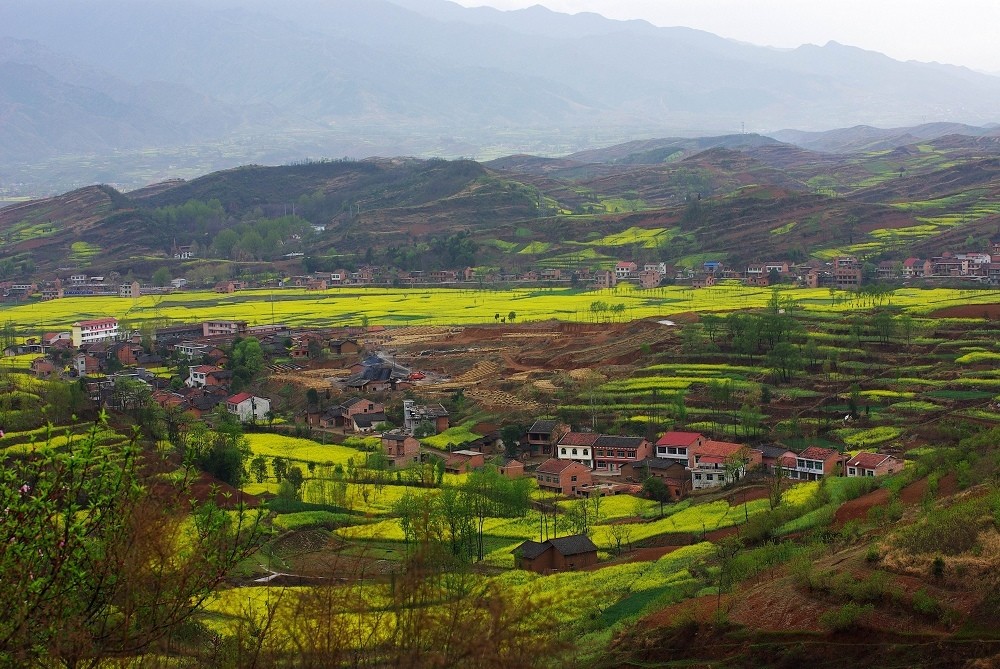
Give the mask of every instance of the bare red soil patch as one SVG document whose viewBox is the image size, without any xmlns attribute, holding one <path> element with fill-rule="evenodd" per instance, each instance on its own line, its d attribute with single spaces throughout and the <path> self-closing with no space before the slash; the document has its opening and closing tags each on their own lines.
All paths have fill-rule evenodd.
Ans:
<svg viewBox="0 0 1000 669">
<path fill-rule="evenodd" d="M 960 305 L 946 308 L 935 311 L 929 314 L 932 318 L 973 318 L 1000 319 L 1000 304 L 971 304 L 969 305 Z"/>
</svg>

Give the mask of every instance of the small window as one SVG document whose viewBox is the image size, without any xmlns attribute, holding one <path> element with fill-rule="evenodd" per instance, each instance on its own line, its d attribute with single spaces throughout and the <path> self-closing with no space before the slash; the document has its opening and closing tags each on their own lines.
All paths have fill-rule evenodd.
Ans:
<svg viewBox="0 0 1000 669">
<path fill-rule="evenodd" d="M 565 455 L 567 452 L 566 448 L 562 448 L 561 450 L 561 454 Z"/>
<path fill-rule="evenodd" d="M 572 450 L 572 455 L 577 455 L 578 453 L 578 449 L 574 448 Z"/>
<path fill-rule="evenodd" d="M 695 473 L 694 476 L 695 480 L 699 480 L 698 481 L 702 480 L 702 475 L 699 473 Z"/>
<path fill-rule="evenodd" d="M 571 479 L 572 482 L 576 482 L 577 480 L 577 476 L 572 476 Z"/>
</svg>

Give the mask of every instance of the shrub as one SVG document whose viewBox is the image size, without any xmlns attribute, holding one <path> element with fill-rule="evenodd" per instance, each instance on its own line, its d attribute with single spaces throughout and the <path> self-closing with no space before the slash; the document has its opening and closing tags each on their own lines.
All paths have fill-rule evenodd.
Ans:
<svg viewBox="0 0 1000 669">
<path fill-rule="evenodd" d="M 938 617 L 940 612 L 940 605 L 923 587 L 914 593 L 911 601 L 913 609 L 919 613 L 928 616 Z"/>
<path fill-rule="evenodd" d="M 850 602 L 838 608 L 828 611 L 820 616 L 819 621 L 823 627 L 832 632 L 839 632 L 852 630 L 858 628 L 866 617 L 872 612 L 873 608 L 872 604 L 862 605 Z"/>
</svg>

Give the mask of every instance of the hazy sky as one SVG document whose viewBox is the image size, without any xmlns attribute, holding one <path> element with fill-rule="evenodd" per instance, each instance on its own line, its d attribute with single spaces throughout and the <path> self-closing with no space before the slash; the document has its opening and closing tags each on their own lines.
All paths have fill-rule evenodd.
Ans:
<svg viewBox="0 0 1000 669">
<path fill-rule="evenodd" d="M 487 5 L 503 9 L 514 9 L 540 4 L 556 11 L 571 13 L 592 11 L 614 19 L 641 18 L 660 26 L 685 26 L 760 45 L 794 47 L 804 43 L 823 44 L 831 40 L 881 52 L 901 60 L 933 61 L 962 65 L 1000 75 L 1000 1 L 991 0 L 454 0 L 465 6 Z"/>
</svg>

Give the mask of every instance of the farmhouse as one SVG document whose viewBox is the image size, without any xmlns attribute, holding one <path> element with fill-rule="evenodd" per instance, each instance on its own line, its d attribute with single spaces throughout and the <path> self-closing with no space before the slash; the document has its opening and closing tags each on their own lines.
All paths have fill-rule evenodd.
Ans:
<svg viewBox="0 0 1000 669">
<path fill-rule="evenodd" d="M 627 463 L 642 460 L 652 455 L 652 446 L 649 441 L 641 437 L 602 435 L 594 442 L 594 467 L 596 471 L 612 473 L 620 471 L 621 466 Z"/>
<path fill-rule="evenodd" d="M 671 498 L 676 501 L 686 496 L 692 489 L 692 477 L 685 465 L 676 460 L 657 457 L 651 457 L 643 460 L 623 465 L 621 469 L 621 475 L 623 480 L 640 484 L 650 477 L 654 477 L 663 481 L 670 493 Z"/>
<path fill-rule="evenodd" d="M 593 447 L 601 435 L 596 433 L 566 432 L 559 441 L 557 448 L 557 458 L 563 460 L 570 460 L 586 466 L 591 470 L 593 466 Z"/>
<path fill-rule="evenodd" d="M 835 475 L 843 457 L 837 450 L 812 446 L 804 450 L 796 456 L 795 467 L 788 472 L 789 478 L 793 479 L 813 481 L 821 479 L 825 476 Z"/>
<path fill-rule="evenodd" d="M 705 488 L 725 485 L 743 477 L 748 469 L 761 463 L 761 452 L 736 443 L 708 440 L 698 446 L 690 448 L 688 467 L 691 472 L 693 489 L 697 490 Z"/>
<path fill-rule="evenodd" d="M 555 446 L 566 433 L 570 431 L 570 427 L 555 420 L 536 420 L 527 432 L 527 445 L 531 455 L 552 455 Z"/>
<path fill-rule="evenodd" d="M 435 435 L 449 429 L 449 413 L 441 404 L 431 405 L 418 405 L 412 400 L 403 400 L 404 429 L 413 432 L 420 425 L 426 422 L 433 426 Z"/>
<path fill-rule="evenodd" d="M 688 461 L 689 449 L 703 444 L 705 440 L 701 433 L 676 431 L 671 431 L 662 435 L 655 443 L 655 457 L 675 460 L 686 465 Z"/>
<path fill-rule="evenodd" d="M 504 459 L 502 463 L 498 468 L 499 473 L 504 476 L 512 479 L 521 478 L 525 473 L 524 464 L 515 459 Z"/>
<path fill-rule="evenodd" d="M 520 568 L 544 574 L 560 571 L 579 569 L 597 563 L 597 547 L 589 537 L 581 534 L 551 539 L 540 543 L 529 540 L 524 542 L 512 551 L 515 556 L 515 565 Z"/>
<path fill-rule="evenodd" d="M 456 450 L 447 455 L 445 463 L 445 472 L 453 474 L 464 474 L 471 470 L 482 467 L 485 463 L 485 457 L 483 453 L 470 450 Z"/>
<path fill-rule="evenodd" d="M 252 394 L 244 392 L 233 396 L 226 398 L 226 408 L 228 412 L 239 417 L 240 421 L 244 423 L 264 420 L 270 411 L 270 400 L 266 398 L 250 395 Z"/>
<path fill-rule="evenodd" d="M 845 472 L 848 477 L 871 477 L 891 474 L 902 470 L 903 466 L 902 460 L 890 455 L 865 452 L 860 452 L 848 461 L 845 466 Z"/>
<path fill-rule="evenodd" d="M 400 430 L 394 430 L 381 434 L 381 444 L 385 453 L 392 460 L 394 467 L 400 467 L 419 462 L 420 458 L 420 445 L 418 440 L 411 435 Z"/>
<path fill-rule="evenodd" d="M 591 485 L 593 481 L 591 470 L 584 465 L 570 460 L 562 460 L 550 458 L 537 467 L 535 474 L 539 489 L 552 493 L 567 496 L 572 496 L 580 485 Z"/>
</svg>

